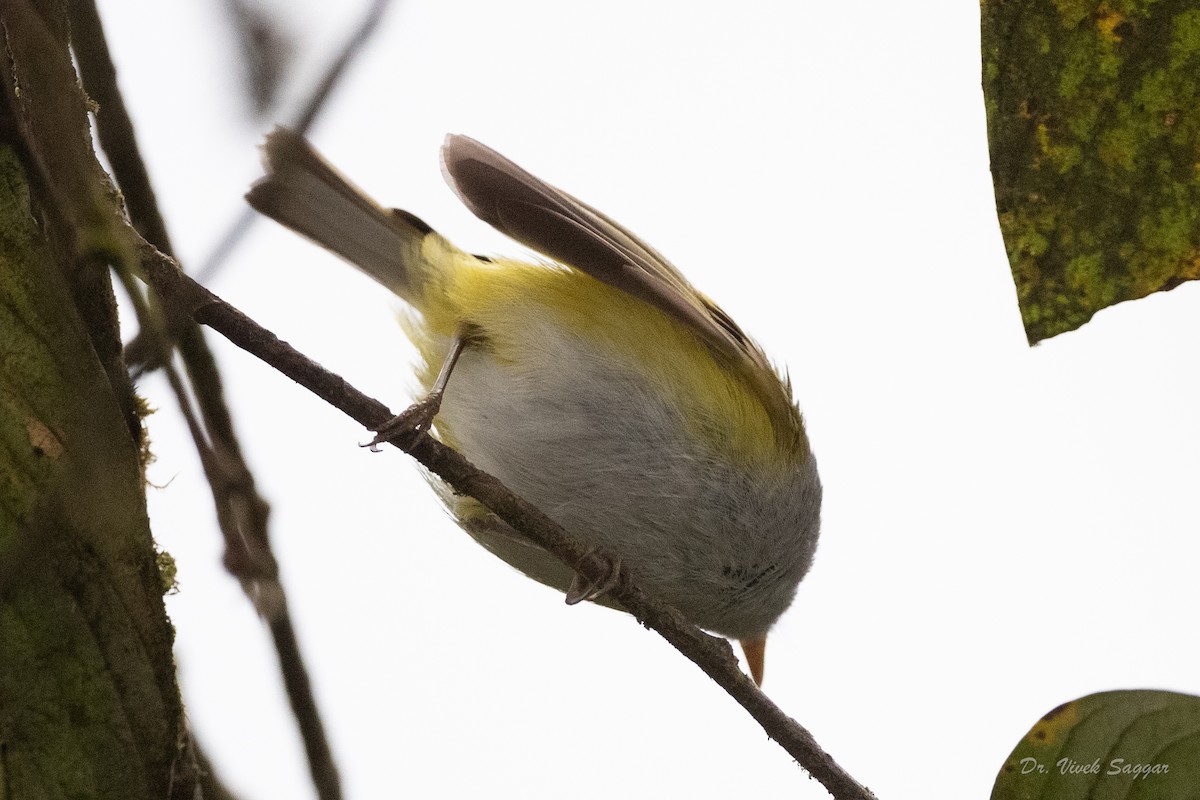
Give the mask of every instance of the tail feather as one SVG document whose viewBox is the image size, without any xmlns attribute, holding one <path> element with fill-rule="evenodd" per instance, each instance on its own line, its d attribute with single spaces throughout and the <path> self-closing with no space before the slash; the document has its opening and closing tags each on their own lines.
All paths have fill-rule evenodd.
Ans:
<svg viewBox="0 0 1200 800">
<path fill-rule="evenodd" d="M 268 136 L 262 149 L 266 175 L 253 184 L 246 197 L 253 208 L 338 255 L 402 298 L 412 302 L 418 299 L 429 276 L 429 267 L 422 256 L 422 243 L 427 235 L 438 235 L 419 218 L 406 212 L 383 208 L 345 178 L 320 156 L 302 136 L 284 128 L 276 128 Z"/>
</svg>

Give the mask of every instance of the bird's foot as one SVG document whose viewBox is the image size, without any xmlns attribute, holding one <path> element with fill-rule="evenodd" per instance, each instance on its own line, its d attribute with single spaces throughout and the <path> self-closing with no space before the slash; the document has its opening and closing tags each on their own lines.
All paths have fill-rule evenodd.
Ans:
<svg viewBox="0 0 1200 800">
<path fill-rule="evenodd" d="M 373 452 L 379 452 L 379 444 L 401 437 L 412 444 L 427 433 L 440 408 L 442 398 L 440 393 L 432 393 L 424 399 L 415 403 L 407 409 L 375 429 L 375 436 L 369 443 L 359 446 L 368 447 Z"/>
<path fill-rule="evenodd" d="M 584 601 L 594 600 L 617 586 L 624 577 L 621 559 L 602 554 L 593 548 L 587 552 L 576 566 L 576 572 L 566 594 L 565 600 L 568 605 L 574 605 Z"/>
</svg>

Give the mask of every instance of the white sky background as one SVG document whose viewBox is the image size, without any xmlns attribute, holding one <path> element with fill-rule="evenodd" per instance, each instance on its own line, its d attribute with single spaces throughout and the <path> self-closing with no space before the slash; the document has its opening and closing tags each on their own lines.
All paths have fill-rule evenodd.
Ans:
<svg viewBox="0 0 1200 800">
<path fill-rule="evenodd" d="M 1156 687 L 1198 693 L 1194 625 L 1200 473 L 1200 285 L 1103 311 L 1089 326 L 1031 349 L 1026 345 L 993 206 L 980 84 L 977 4 L 955 1 L 780 4 L 399 0 L 311 137 L 339 167 L 385 203 L 409 209 L 473 252 L 521 253 L 459 205 L 438 174 L 438 146 L 447 131 L 474 136 L 636 230 L 730 312 L 792 375 L 827 487 L 822 540 L 814 568 L 769 643 L 765 690 L 880 798 L 985 798 L 1002 761 L 1031 724 L 1054 705 L 1097 690 Z M 362 429 L 212 334 L 253 468 L 274 509 L 272 535 L 349 797 L 825 797 L 825 793 L 719 689 L 660 639 L 618 612 L 564 605 L 560 595 L 520 577 L 457 530 L 403 454 L 361 451 Z M 312 796 L 264 628 L 218 560 L 222 549 L 200 468 L 160 378 L 142 386 L 161 411 L 149 421 L 157 455 L 150 501 L 157 538 L 178 560 L 181 593 L 169 599 L 189 717 L 224 778 L 248 800 Z M 241 206 L 242 192 L 259 173 L 255 146 L 268 126 L 246 123 L 218 2 L 131 3 L 114 0 L 102 9 L 123 85 L 177 250 L 195 267 Z M 262 222 L 211 287 L 276 333 L 397 411 L 408 402 L 410 350 L 392 319 L 396 301 L 350 268 L 272 223 Z M 365 5 L 279 1 L 302 49 L 288 92 L 305 93 Z"/>
</svg>

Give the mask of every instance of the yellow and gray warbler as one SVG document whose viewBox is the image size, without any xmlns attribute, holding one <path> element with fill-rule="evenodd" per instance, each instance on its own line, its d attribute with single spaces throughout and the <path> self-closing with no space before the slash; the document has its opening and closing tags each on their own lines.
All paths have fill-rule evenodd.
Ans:
<svg viewBox="0 0 1200 800">
<path fill-rule="evenodd" d="M 246 195 L 254 208 L 347 260 L 409 304 L 406 328 L 422 359 L 417 376 L 429 393 L 434 434 L 562 525 L 579 540 L 614 555 L 646 590 L 674 606 L 698 626 L 741 641 L 754 678 L 761 683 L 766 633 L 790 604 L 816 550 L 822 492 L 817 469 L 790 385 L 728 315 L 691 285 L 666 259 L 616 222 L 468 137 L 448 136 L 442 150 L 443 171 L 452 188 L 475 216 L 550 259 L 542 264 L 479 256 L 461 251 L 413 214 L 380 206 L 339 174 L 299 135 L 277 128 L 263 146 L 267 173 Z M 459 524 L 489 550 L 533 579 L 579 596 L 573 571 L 521 537 L 470 497 L 456 497 L 432 478 Z M 608 605 L 614 602 L 595 590 L 583 596 Z"/>
</svg>

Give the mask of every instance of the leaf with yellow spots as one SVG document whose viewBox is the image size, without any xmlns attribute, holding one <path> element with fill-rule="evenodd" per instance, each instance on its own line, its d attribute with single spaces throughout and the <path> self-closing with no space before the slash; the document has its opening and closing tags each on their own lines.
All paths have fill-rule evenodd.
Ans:
<svg viewBox="0 0 1200 800">
<path fill-rule="evenodd" d="M 1028 339 L 1032 343 L 1081 326 L 1103 307 L 1171 288 L 1200 276 L 1200 8 L 1191 0 L 1056 0 L 1052 3 L 1008 0 L 982 4 L 983 81 L 997 210 Z"/>
<path fill-rule="evenodd" d="M 1200 783 L 1200 697 L 1155 690 L 1125 690 L 1093 694 L 1062 705 L 1049 712 L 1033 726 L 1005 762 L 993 787 L 992 800 L 1176 800 L 1195 797 Z"/>
</svg>

